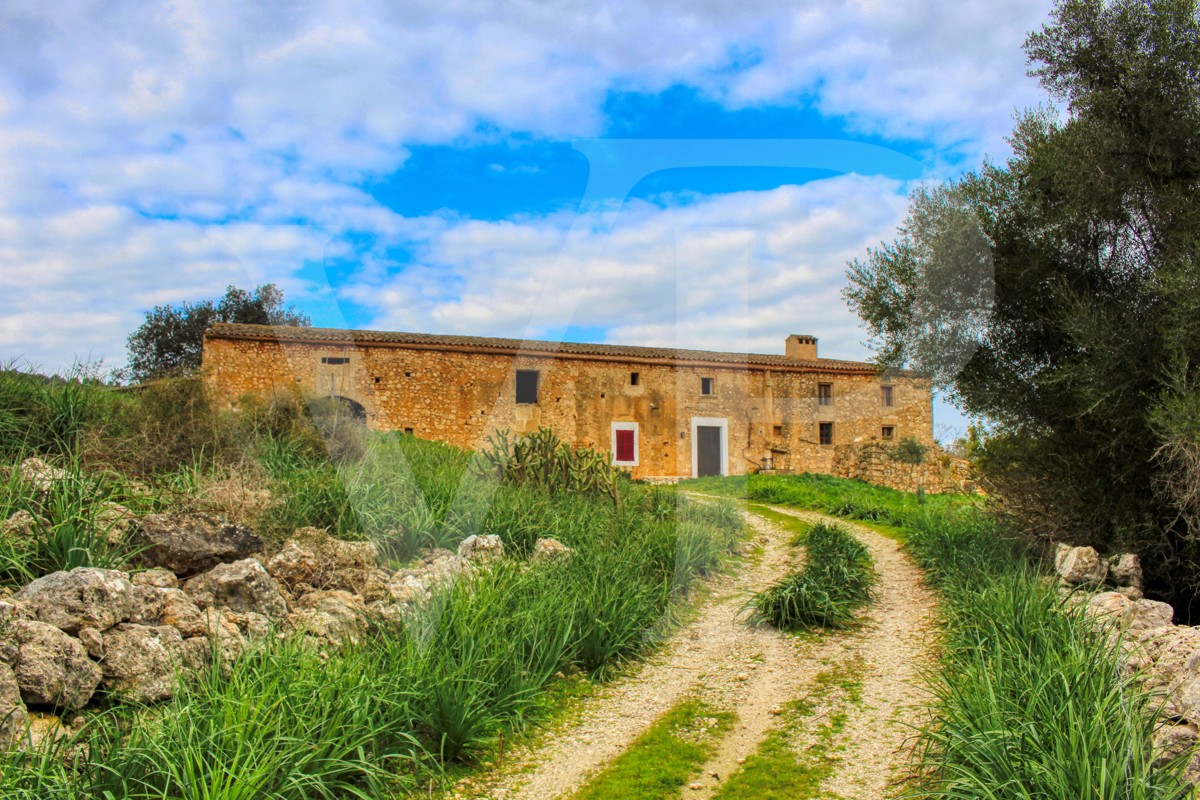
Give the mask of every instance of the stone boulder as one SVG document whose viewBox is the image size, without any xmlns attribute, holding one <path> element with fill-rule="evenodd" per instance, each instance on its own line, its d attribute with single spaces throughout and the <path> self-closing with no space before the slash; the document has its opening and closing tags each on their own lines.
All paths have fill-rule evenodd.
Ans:
<svg viewBox="0 0 1200 800">
<path fill-rule="evenodd" d="M 102 677 L 101 669 L 91 661 L 83 645 L 57 627 L 43 622 L 17 619 L 7 622 L 0 632 L 0 639 L 12 643 L 14 651 L 8 663 L 17 680 L 22 700 L 29 705 L 48 706 L 76 710 L 84 707 L 92 697 Z"/>
<path fill-rule="evenodd" d="M 104 630 L 129 618 L 134 609 L 134 588 L 124 573 L 112 570 L 80 567 L 67 572 L 56 572 L 34 580 L 14 595 L 13 600 L 39 621 L 54 625 L 64 632 L 73 634 L 86 627 Z"/>
<path fill-rule="evenodd" d="M 101 663 L 103 687 L 129 701 L 139 703 L 153 703 L 173 697 L 179 685 L 179 672 L 183 663 L 183 638 L 178 630 L 169 626 L 148 626 L 132 624 L 120 624 L 104 633 L 104 657 Z"/>
<path fill-rule="evenodd" d="M 261 550 L 263 542 L 246 528 L 225 523 L 217 518 L 206 514 L 159 514 L 142 517 L 130 537 L 132 544 L 140 549 L 141 559 L 149 565 L 165 567 L 181 576 L 190 576 L 212 568 L 218 564 L 242 559 Z"/>
<path fill-rule="evenodd" d="M 171 626 L 179 631 L 183 637 L 188 638 L 208 634 L 208 622 L 202 611 L 183 590 L 175 588 L 157 589 L 162 599 L 162 608 L 157 624 Z"/>
<path fill-rule="evenodd" d="M 1149 630 L 1171 626 L 1174 612 L 1172 606 L 1166 603 L 1152 600 L 1140 599 L 1132 603 L 1129 627 L 1131 631 Z"/>
<path fill-rule="evenodd" d="M 19 743 L 24 736 L 29 721 L 26 707 L 22 699 L 19 685 L 13 670 L 6 664 L 0 663 L 0 750 L 7 749 Z"/>
<path fill-rule="evenodd" d="M 289 616 L 289 623 L 297 633 L 309 636 L 335 647 L 360 643 L 367 632 L 367 609 L 361 597 L 344 591 L 334 590 L 313 592 L 302 597 L 298 604 L 300 608 Z"/>
<path fill-rule="evenodd" d="M 49 492 L 56 484 L 69 478 L 69 473 L 64 470 L 48 464 L 40 458 L 32 457 L 23 461 L 18 468 L 21 480 L 30 485 L 39 492 Z"/>
<path fill-rule="evenodd" d="M 1085 610 L 1086 614 L 1104 624 L 1123 626 L 1132 612 L 1133 602 L 1118 592 L 1101 592 L 1088 599 Z"/>
<path fill-rule="evenodd" d="M 532 554 L 532 561 L 537 562 L 554 562 L 567 560 L 572 556 L 573 550 L 556 539 L 552 538 L 539 538 L 536 542 Z"/>
<path fill-rule="evenodd" d="M 129 580 L 135 586 L 169 589 L 178 588 L 180 582 L 173 571 L 163 568 L 155 568 L 133 573 Z"/>
<path fill-rule="evenodd" d="M 1066 584 L 1073 585 L 1099 585 L 1103 583 L 1107 572 L 1107 566 L 1093 547 L 1072 547 L 1060 557 L 1056 556 L 1056 570 Z"/>
<path fill-rule="evenodd" d="M 303 584 L 310 584 L 322 570 L 323 565 L 317 554 L 293 539 L 286 542 L 283 548 L 266 563 L 266 569 L 274 578 L 289 588 L 293 588 Z"/>
<path fill-rule="evenodd" d="M 118 545 L 124 542 L 133 529 L 136 523 L 136 518 L 132 511 L 123 505 L 110 501 L 103 501 L 95 511 L 94 518 L 96 526 L 105 536 L 107 542 L 111 545 Z"/>
<path fill-rule="evenodd" d="M 35 538 L 39 527 L 44 527 L 48 525 L 47 521 L 26 510 L 18 510 L 7 519 L 0 523 L 0 539 L 19 542 L 29 541 Z"/>
<path fill-rule="evenodd" d="M 458 546 L 458 557 L 472 563 L 491 563 L 504 557 L 504 547 L 502 541 L 498 535 L 490 535 L 472 535 L 463 540 Z"/>
<path fill-rule="evenodd" d="M 1108 559 L 1108 573 L 1111 580 L 1116 586 L 1133 588 L 1139 590 L 1143 590 L 1143 573 L 1139 557 L 1132 553 L 1116 554 Z"/>
<path fill-rule="evenodd" d="M 287 603 L 277 583 L 260 563 L 253 559 L 243 559 L 234 563 L 218 565 L 208 572 L 193 578 L 185 583 L 184 590 L 200 609 L 221 609 L 239 613 L 256 613 L 273 620 L 283 620 L 288 614 Z"/>
</svg>

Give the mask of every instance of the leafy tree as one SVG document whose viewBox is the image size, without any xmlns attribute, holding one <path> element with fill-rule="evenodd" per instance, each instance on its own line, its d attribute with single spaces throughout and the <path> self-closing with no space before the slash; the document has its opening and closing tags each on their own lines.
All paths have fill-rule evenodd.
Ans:
<svg viewBox="0 0 1200 800">
<path fill-rule="evenodd" d="M 311 326 L 311 319 L 291 306 L 284 306 L 284 293 L 272 283 L 256 287 L 253 294 L 231 285 L 219 301 L 185 302 L 179 306 L 161 305 L 146 313 L 146 320 L 128 339 L 127 379 L 139 382 L 155 378 L 184 374 L 198 370 L 201 364 L 203 334 L 213 324 L 219 322 L 251 324 Z"/>
<path fill-rule="evenodd" d="M 865 321 L 882 363 L 928 371 L 971 415 L 991 419 L 995 427 L 979 454 L 986 476 L 1032 535 L 1045 539 L 1061 538 L 1108 547 L 1133 546 L 1146 557 L 1160 591 L 1200 589 L 1200 499 L 1174 478 L 1190 464 L 1200 476 L 1200 404 L 1195 400 L 1200 377 L 1200 40 L 1196 0 L 1059 0 L 1048 25 L 1027 37 L 1025 48 L 1036 75 L 1062 110 L 1047 107 L 1021 114 L 1010 139 L 1014 155 L 944 185 L 917 191 L 900 237 L 850 264 L 847 299 Z"/>
</svg>

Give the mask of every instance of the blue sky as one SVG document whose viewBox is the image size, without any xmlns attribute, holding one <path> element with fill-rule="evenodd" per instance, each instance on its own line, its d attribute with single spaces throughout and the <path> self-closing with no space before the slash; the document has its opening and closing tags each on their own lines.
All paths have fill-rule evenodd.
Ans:
<svg viewBox="0 0 1200 800">
<path fill-rule="evenodd" d="M 755 2 L 636 2 L 390 3 L 353 0 L 261 3 L 184 0 L 144 3 L 12 0 L 0 6 L 0 357 L 60 370 L 79 358 L 120 366 L 126 337 L 152 305 L 218 297 L 226 286 L 276 282 L 317 324 L 778 352 L 788 332 L 817 334 L 824 356 L 867 358 L 863 333 L 840 297 L 846 262 L 894 236 L 913 182 L 948 178 L 1005 154 L 1014 111 L 1043 102 L 1019 46 L 1050 10 L 1046 2 Z M 952 410 L 939 406 L 937 423 L 962 427 Z"/>
</svg>

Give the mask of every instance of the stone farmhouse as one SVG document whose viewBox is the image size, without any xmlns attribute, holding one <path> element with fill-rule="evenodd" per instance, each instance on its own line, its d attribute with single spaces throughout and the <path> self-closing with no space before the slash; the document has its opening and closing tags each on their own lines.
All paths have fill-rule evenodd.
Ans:
<svg viewBox="0 0 1200 800">
<path fill-rule="evenodd" d="M 567 442 L 611 453 L 614 462 L 637 478 L 664 479 L 768 470 L 856 475 L 862 464 L 846 453 L 911 436 L 932 447 L 932 406 L 929 380 L 909 373 L 885 372 L 873 364 L 818 357 L 816 337 L 788 335 L 781 355 L 736 353 L 635 346 L 568 343 L 446 335 L 218 323 L 204 335 L 203 374 L 221 402 L 234 405 L 240 397 L 298 388 L 306 394 L 339 397 L 372 428 L 413 434 L 467 448 L 479 448 L 496 429 L 525 432 L 548 426 Z"/>
</svg>

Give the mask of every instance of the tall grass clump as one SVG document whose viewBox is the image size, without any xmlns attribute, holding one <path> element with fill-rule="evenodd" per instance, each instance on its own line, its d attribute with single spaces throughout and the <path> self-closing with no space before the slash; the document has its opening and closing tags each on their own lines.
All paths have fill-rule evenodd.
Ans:
<svg viewBox="0 0 1200 800">
<path fill-rule="evenodd" d="M 801 571 L 788 576 L 754 597 L 752 602 L 755 618 L 769 623 L 782 630 L 821 628 L 845 628 L 853 623 L 856 610 L 869 602 L 875 577 L 872 560 L 865 546 L 843 528 L 822 523 L 814 526 L 806 536 L 806 567 Z"/>
<path fill-rule="evenodd" d="M 1077 605 L 1068 604 L 1052 582 L 1046 582 L 1016 544 L 1002 535 L 995 522 L 977 511 L 929 514 L 913 520 L 907 532 L 907 547 L 940 590 L 945 630 L 941 667 L 928 677 L 936 698 L 933 719 L 923 728 L 920 748 L 922 779 L 914 796 L 934 798 L 994 798 L 998 800 L 1093 798 L 1100 800 L 1174 800 L 1185 796 L 1176 764 L 1155 769 L 1152 742 L 1157 704 L 1123 669 L 1119 648 Z"/>
</svg>

